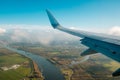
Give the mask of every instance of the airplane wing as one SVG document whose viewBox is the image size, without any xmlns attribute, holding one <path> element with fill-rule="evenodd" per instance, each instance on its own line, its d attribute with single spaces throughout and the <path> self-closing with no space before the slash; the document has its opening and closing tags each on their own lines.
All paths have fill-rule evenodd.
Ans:
<svg viewBox="0 0 120 80">
<path fill-rule="evenodd" d="M 81 56 L 83 56 L 97 53 L 99 52 L 119 62 L 120 62 L 120 40 L 118 39 L 113 38 L 101 35 L 102 36 L 98 35 L 96 34 L 98 33 L 93 33 L 84 31 L 69 29 L 61 26 L 55 18 L 51 13 L 50 11 L 46 10 L 47 14 L 49 18 L 50 22 L 54 29 L 57 29 L 64 32 L 71 34 L 78 37 L 79 37 L 83 38 L 80 40 L 82 44 L 89 47 L 90 48 L 82 53 L 81 52 Z M 119 69 L 116 71 L 111 75 L 116 76 L 120 75 L 120 69 Z"/>
</svg>

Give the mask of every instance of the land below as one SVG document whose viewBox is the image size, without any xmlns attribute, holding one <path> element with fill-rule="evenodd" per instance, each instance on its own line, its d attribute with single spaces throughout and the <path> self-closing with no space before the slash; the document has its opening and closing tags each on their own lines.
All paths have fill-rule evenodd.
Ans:
<svg viewBox="0 0 120 80">
<path fill-rule="evenodd" d="M 22 50 L 36 54 L 46 58 L 47 59 L 53 64 L 60 68 L 60 69 L 66 80 L 118 80 L 120 79 L 119 75 L 118 77 L 112 77 L 112 75 L 111 75 L 114 71 L 120 67 L 120 64 L 101 54 L 98 54 L 100 53 L 94 55 L 85 57 L 81 57 L 80 54 L 82 52 L 87 48 L 85 46 L 79 45 L 75 43 L 71 44 L 55 44 L 53 47 L 53 44 L 48 46 L 39 44 L 27 44 L 29 45 L 23 44 L 25 45 L 20 45 L 12 44 L 11 46 L 17 49 Z"/>
<path fill-rule="evenodd" d="M 78 42 L 72 41 L 74 42 L 63 42 L 65 41 L 60 42 L 54 41 L 54 42 L 48 45 L 45 45 L 37 43 L 13 43 L 9 44 L 9 46 L 19 50 L 24 50 L 22 51 L 30 52 L 34 54 L 36 54 L 45 58 L 60 69 L 66 80 L 118 80 L 120 79 L 119 75 L 118 77 L 112 77 L 112 75 L 111 74 L 120 67 L 120 64 L 109 58 L 99 53 L 92 55 L 84 57 L 81 57 L 80 54 L 88 47 L 86 47 L 82 45 Z M 25 80 L 38 80 L 36 79 L 43 80 L 44 78 L 44 77 L 41 72 L 38 68 L 37 64 L 33 61 L 30 60 L 30 59 L 20 55 L 19 54 L 6 49 L 1 47 L 0 50 L 0 80 Z"/>
</svg>

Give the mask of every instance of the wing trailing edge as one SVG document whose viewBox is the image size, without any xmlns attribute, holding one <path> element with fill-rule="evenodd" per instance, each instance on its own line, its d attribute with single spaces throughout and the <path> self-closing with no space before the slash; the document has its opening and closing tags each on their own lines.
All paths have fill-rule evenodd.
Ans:
<svg viewBox="0 0 120 80">
<path fill-rule="evenodd" d="M 99 53 L 95 51 L 90 48 L 81 53 L 81 56 L 84 56 L 94 54 Z"/>
<path fill-rule="evenodd" d="M 115 77 L 120 75 L 120 68 L 118 69 L 114 72 L 113 72 L 112 76 L 114 76 Z"/>
</svg>

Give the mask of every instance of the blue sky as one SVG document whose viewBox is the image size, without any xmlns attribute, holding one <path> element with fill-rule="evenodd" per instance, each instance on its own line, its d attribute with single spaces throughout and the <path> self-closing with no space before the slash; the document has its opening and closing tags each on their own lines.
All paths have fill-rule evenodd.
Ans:
<svg viewBox="0 0 120 80">
<path fill-rule="evenodd" d="M 61 24 L 67 27 L 84 27 L 89 28 L 93 27 L 100 28 L 108 28 L 114 26 L 120 26 L 120 0 L 0 0 L 0 24 L 22 24 L 35 25 L 48 26 L 50 25 L 46 14 L 45 9 L 49 9 L 54 15 Z"/>
</svg>

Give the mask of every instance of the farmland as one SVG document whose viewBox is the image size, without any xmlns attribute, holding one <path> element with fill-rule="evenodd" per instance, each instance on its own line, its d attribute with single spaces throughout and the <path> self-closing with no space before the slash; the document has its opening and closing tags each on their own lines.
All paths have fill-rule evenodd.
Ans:
<svg viewBox="0 0 120 80">
<path fill-rule="evenodd" d="M 31 71 L 30 63 L 29 62 L 30 60 L 29 59 L 24 57 L 24 56 L 19 55 L 13 52 L 7 50 L 3 48 L 0 48 L 0 54 L 1 52 L 0 59 L 0 67 L 3 67 L 8 68 L 15 65 L 21 65 L 16 69 L 10 69 L 6 70 L 0 69 L 0 80 L 17 80 L 26 78 L 30 73 Z"/>
<path fill-rule="evenodd" d="M 24 48 L 19 46 L 19 49 L 25 50 L 26 51 L 31 52 L 38 55 L 42 56 L 46 58 L 54 64 L 60 68 L 66 79 L 67 80 L 109 80 L 107 79 L 112 80 L 119 80 L 120 78 L 120 77 L 112 77 L 112 75 L 111 75 L 115 70 L 119 68 L 120 64 L 109 58 L 101 54 L 97 54 L 87 57 L 81 57 L 80 54 L 84 49 L 85 51 L 85 47 L 83 46 L 77 47 L 74 45 L 55 45 L 55 47 L 44 46 L 40 47 L 42 46 L 37 47 L 39 46 L 34 47 L 36 46 L 24 46 Z"/>
</svg>

